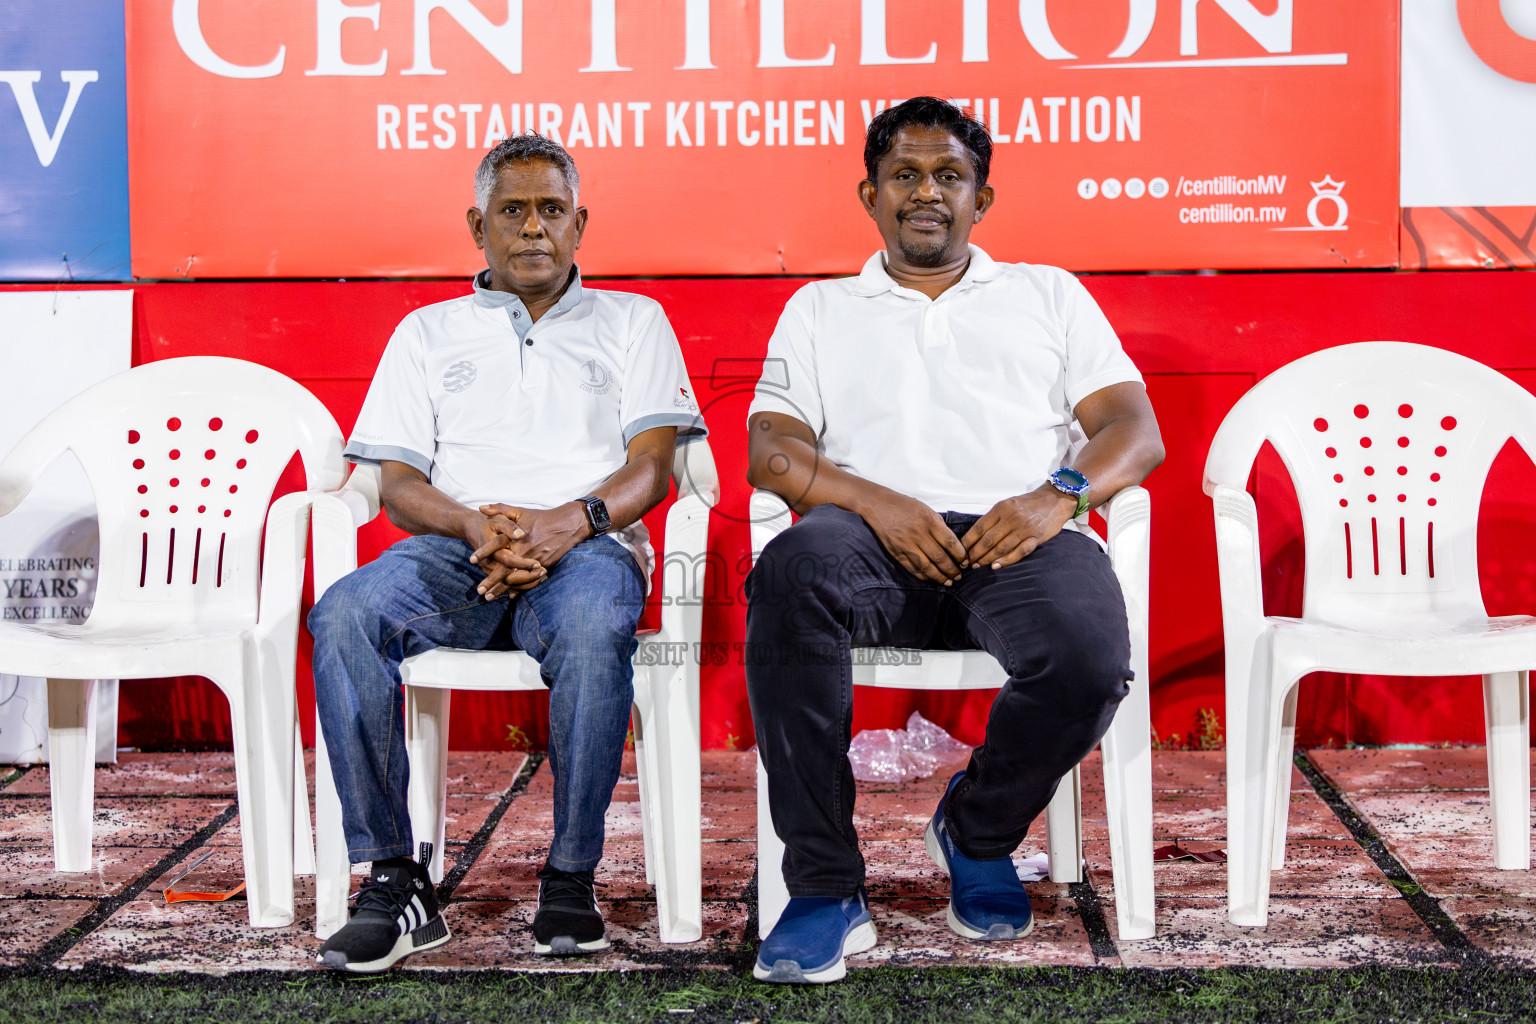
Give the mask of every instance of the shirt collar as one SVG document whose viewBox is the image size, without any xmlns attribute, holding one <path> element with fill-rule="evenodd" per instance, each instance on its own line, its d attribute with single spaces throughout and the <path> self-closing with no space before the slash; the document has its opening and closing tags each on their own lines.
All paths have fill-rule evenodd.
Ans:
<svg viewBox="0 0 1536 1024">
<path fill-rule="evenodd" d="M 886 268 L 884 250 L 873 253 L 856 278 L 853 290 L 855 295 L 872 296 L 902 288 L 890 276 Z M 964 275 L 954 287 L 961 288 L 995 278 L 999 272 L 998 265 L 984 250 L 973 244 L 968 244 L 970 262 Z"/>
<path fill-rule="evenodd" d="M 472 279 L 473 297 L 476 304 L 483 308 L 504 310 L 511 324 L 521 337 L 533 325 L 522 299 L 514 293 L 493 290 L 489 284 L 489 270 L 482 270 Z M 556 304 L 546 313 L 546 317 L 565 313 L 580 305 L 583 295 L 583 289 L 579 267 L 573 266 L 569 283 Z M 520 314 L 514 319 L 513 312 Z"/>
</svg>

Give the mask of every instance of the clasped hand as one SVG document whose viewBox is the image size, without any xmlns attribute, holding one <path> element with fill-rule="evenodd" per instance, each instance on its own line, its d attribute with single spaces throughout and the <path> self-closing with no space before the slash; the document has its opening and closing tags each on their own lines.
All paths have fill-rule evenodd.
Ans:
<svg viewBox="0 0 1536 1024">
<path fill-rule="evenodd" d="M 475 547 L 469 559 L 486 574 L 476 590 L 489 602 L 512 590 L 526 591 L 543 581 L 552 567 L 589 532 L 587 521 L 579 506 L 572 504 L 546 510 L 527 509 L 499 503 L 479 506 L 477 518 L 467 523 L 465 541 Z"/>
<path fill-rule="evenodd" d="M 913 575 L 947 586 L 958 580 L 964 568 L 981 567 L 1000 569 L 1018 562 L 1057 534 L 1072 517 L 1076 500 L 1048 486 L 997 503 L 961 537 L 957 537 L 939 514 L 920 501 L 903 496 L 900 500 L 882 501 L 877 508 L 864 515 L 866 521 L 888 552 Z"/>
</svg>

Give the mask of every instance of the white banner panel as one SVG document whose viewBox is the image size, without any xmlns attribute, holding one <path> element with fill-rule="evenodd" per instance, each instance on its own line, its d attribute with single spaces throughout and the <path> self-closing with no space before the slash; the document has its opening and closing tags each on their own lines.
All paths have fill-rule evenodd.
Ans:
<svg viewBox="0 0 1536 1024">
<path fill-rule="evenodd" d="M 1536 73 L 1536 0 L 1462 0 L 1403 0 L 1401 120 L 1401 205 L 1408 207 L 1536 207 Z"/>
<path fill-rule="evenodd" d="M 4 381 L 5 399 L 0 405 L 0 452 L 7 452 L 44 416 L 89 386 L 130 368 L 132 345 L 132 292 L 128 290 L 72 291 L 0 291 L 0 381 Z M 11 622 L 82 623 L 89 614 L 95 590 L 98 542 L 93 495 L 82 468 L 67 452 L 55 463 L 18 508 L 0 520 L 0 616 Z M 0 674 L 0 763 L 46 762 L 47 701 L 45 680 Z M 115 680 L 97 687 L 97 762 L 116 761 L 117 685 Z"/>
</svg>

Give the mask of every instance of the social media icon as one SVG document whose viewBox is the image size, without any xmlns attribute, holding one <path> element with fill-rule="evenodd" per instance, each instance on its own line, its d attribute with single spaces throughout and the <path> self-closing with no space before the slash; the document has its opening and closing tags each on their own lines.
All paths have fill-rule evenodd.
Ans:
<svg viewBox="0 0 1536 1024">
<path fill-rule="evenodd" d="M 1108 199 L 1114 199 L 1119 197 L 1122 192 L 1122 186 L 1120 181 L 1115 178 L 1105 178 L 1101 185 L 1101 191 L 1104 197 Z"/>
<path fill-rule="evenodd" d="M 1077 191 L 1080 197 L 1084 199 L 1093 199 L 1098 193 L 1098 184 L 1093 178 L 1083 178 L 1078 184 Z"/>
<path fill-rule="evenodd" d="M 1148 184 L 1148 192 L 1152 198 L 1157 199 L 1165 198 L 1169 191 L 1169 184 L 1165 178 L 1161 177 L 1154 177 Z"/>
<path fill-rule="evenodd" d="M 1128 198 L 1135 199 L 1141 198 L 1146 193 L 1146 186 L 1142 179 L 1138 177 L 1132 177 L 1125 182 L 1124 189 L 1125 194 Z"/>
</svg>

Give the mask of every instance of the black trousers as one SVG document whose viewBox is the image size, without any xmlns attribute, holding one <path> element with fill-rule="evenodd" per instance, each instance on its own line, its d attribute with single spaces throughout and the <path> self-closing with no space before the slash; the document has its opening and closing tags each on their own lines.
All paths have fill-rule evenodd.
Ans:
<svg viewBox="0 0 1536 1024">
<path fill-rule="evenodd" d="M 945 812 L 957 847 L 975 859 L 1010 857 L 1052 797 L 1060 779 L 1093 749 L 1107 729 L 1130 680 L 1128 626 L 1122 595 L 1108 558 L 1092 539 L 1068 529 L 1009 568 L 971 568 L 950 588 L 914 577 L 887 553 L 861 517 L 831 504 L 816 507 L 767 545 L 746 581 L 748 659 L 745 673 L 759 751 L 769 775 L 769 802 L 775 829 L 786 845 L 783 869 L 790 895 L 850 897 L 864 881 L 864 865 L 853 824 L 855 784 L 848 758 L 852 719 L 851 647 L 888 646 L 934 650 L 982 649 L 995 657 L 1009 676 L 991 707 L 983 745 L 974 750 L 966 777 L 951 796 Z M 961 537 L 978 517 L 947 512 L 945 521 Z"/>
</svg>

